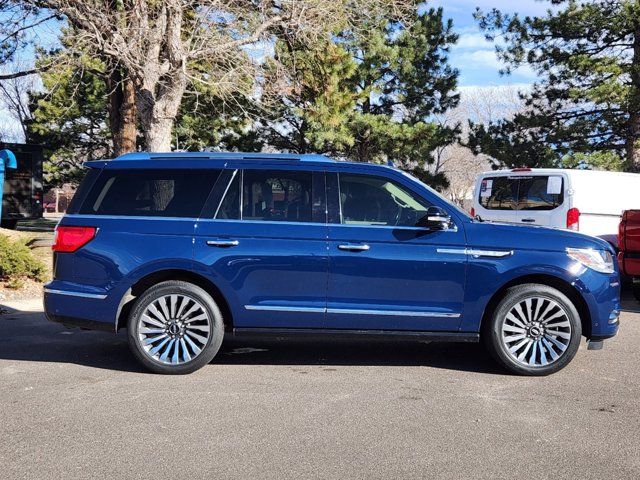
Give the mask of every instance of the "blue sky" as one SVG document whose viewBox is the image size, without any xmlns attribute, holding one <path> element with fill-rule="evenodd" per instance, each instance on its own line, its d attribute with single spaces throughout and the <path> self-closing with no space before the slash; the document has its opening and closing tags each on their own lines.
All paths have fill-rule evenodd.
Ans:
<svg viewBox="0 0 640 480">
<path fill-rule="evenodd" d="M 460 35 L 458 43 L 451 50 L 450 63 L 460 71 L 459 85 L 464 88 L 469 88 L 477 86 L 502 85 L 512 84 L 514 85 L 529 84 L 536 80 L 536 76 L 529 68 L 522 68 L 508 76 L 500 76 L 499 72 L 501 65 L 496 57 L 493 43 L 486 41 L 473 16 L 477 6 L 484 11 L 490 11 L 493 7 L 509 13 L 516 11 L 522 16 L 531 15 L 543 16 L 551 4 L 545 1 L 526 0 L 434 0 L 427 2 L 427 6 L 443 8 L 444 17 L 453 19 L 455 31 Z"/>
</svg>

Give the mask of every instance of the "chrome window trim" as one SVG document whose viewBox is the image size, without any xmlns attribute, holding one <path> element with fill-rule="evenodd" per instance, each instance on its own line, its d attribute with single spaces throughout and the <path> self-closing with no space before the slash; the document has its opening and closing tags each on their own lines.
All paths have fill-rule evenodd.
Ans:
<svg viewBox="0 0 640 480">
<path fill-rule="evenodd" d="M 230 179 L 227 184 L 223 194 L 213 216 L 214 220 L 216 218 L 222 205 L 223 204 L 229 189 L 233 182 L 238 171 L 238 169 L 235 169 L 232 174 Z M 241 205 L 240 203 L 239 210 L 241 213 Z M 242 185 L 240 185 L 240 190 L 242 187 Z"/>
<path fill-rule="evenodd" d="M 271 311 L 294 312 L 321 313 L 351 314 L 364 315 L 408 316 L 440 318 L 458 318 L 462 315 L 458 313 L 440 312 L 387 310 L 367 309 L 330 308 L 316 307 L 303 307 L 277 306 L 267 305 L 263 306 L 259 305 L 245 305 L 244 309 L 254 311 Z"/>
<path fill-rule="evenodd" d="M 105 294 L 93 294 L 81 292 L 74 291 L 62 290 L 48 288 L 44 288 L 45 293 L 53 294 L 70 296 L 102 300 L 108 296 Z"/>
<path fill-rule="evenodd" d="M 147 220 L 174 221 L 178 220 L 181 221 L 188 221 L 197 222 L 199 218 L 195 217 L 172 217 L 159 215 L 157 216 L 148 215 L 150 216 L 144 216 L 136 215 L 138 216 L 116 215 L 106 215 L 84 214 L 65 214 L 64 218 L 71 217 L 69 218 L 94 219 L 110 219 L 121 220 L 125 219 L 138 220 Z"/>
</svg>

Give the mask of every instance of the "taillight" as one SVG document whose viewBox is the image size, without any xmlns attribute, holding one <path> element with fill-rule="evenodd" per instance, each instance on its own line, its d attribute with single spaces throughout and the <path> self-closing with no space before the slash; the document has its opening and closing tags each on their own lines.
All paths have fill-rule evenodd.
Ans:
<svg viewBox="0 0 640 480">
<path fill-rule="evenodd" d="M 575 208 L 570 208 L 567 213 L 566 228 L 571 230 L 578 231 L 579 229 L 579 221 L 580 213 L 579 209 Z"/>
<path fill-rule="evenodd" d="M 475 218 L 475 209 L 472 207 L 470 210 L 470 214 L 472 218 Z"/>
<path fill-rule="evenodd" d="M 625 236 L 626 216 L 626 212 L 624 212 L 622 218 L 622 219 L 619 224 L 618 235 L 618 247 L 620 251 L 624 251 L 626 250 L 625 245 Z"/>
<path fill-rule="evenodd" d="M 57 226 L 55 230 L 54 245 L 53 243 L 52 250 L 56 252 L 67 253 L 74 252 L 89 242 L 95 237 L 97 230 L 95 227 L 78 226 Z"/>
</svg>

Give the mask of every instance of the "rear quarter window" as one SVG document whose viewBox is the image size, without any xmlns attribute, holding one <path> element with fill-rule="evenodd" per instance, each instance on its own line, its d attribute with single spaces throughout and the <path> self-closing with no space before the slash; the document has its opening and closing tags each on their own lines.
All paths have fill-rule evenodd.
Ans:
<svg viewBox="0 0 640 480">
<path fill-rule="evenodd" d="M 99 177 L 95 180 L 90 192 L 83 201 L 78 213 L 94 215 L 138 216 L 198 217 L 209 194 L 221 170 L 184 169 L 128 170 L 107 169 L 102 171 Z"/>
<path fill-rule="evenodd" d="M 515 210 L 517 206 L 518 180 L 512 177 L 487 177 L 481 180 L 479 195 L 479 204 L 486 209 L 495 210 Z"/>
</svg>

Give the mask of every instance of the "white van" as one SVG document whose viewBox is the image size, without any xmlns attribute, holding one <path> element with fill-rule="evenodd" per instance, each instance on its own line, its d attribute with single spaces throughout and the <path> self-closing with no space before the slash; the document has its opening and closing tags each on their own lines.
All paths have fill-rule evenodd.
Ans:
<svg viewBox="0 0 640 480">
<path fill-rule="evenodd" d="M 477 176 L 471 214 L 484 220 L 544 226 L 578 231 L 605 239 L 617 247 L 616 237 L 621 215 L 624 210 L 640 207 L 640 174 L 588 170 L 516 168 L 512 170 L 501 170 L 483 173 Z"/>
</svg>

